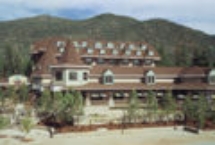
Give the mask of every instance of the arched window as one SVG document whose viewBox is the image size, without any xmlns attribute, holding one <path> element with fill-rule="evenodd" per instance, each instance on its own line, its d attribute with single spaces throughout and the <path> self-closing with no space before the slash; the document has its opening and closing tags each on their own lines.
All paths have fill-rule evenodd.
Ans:
<svg viewBox="0 0 215 145">
<path fill-rule="evenodd" d="M 210 71 L 208 75 L 208 83 L 212 85 L 215 85 L 215 69 L 214 69 Z"/>
<path fill-rule="evenodd" d="M 149 85 L 155 84 L 156 76 L 155 78 L 155 73 L 151 70 L 147 72 L 145 76 L 145 83 Z"/>
<path fill-rule="evenodd" d="M 113 84 L 114 82 L 114 76 L 112 71 L 110 70 L 106 70 L 103 74 L 103 83 L 106 84 Z"/>
</svg>

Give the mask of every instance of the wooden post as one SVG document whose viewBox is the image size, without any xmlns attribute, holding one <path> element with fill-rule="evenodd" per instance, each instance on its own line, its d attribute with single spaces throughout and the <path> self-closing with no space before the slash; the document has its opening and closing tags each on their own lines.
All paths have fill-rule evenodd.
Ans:
<svg viewBox="0 0 215 145">
<path fill-rule="evenodd" d="M 115 103 L 113 97 L 113 92 L 108 92 L 108 99 L 109 97 L 108 103 L 109 107 L 114 107 L 115 105 Z"/>
<path fill-rule="evenodd" d="M 85 103 L 86 108 L 87 107 L 91 106 L 91 102 L 90 93 L 88 91 L 86 94 Z"/>
</svg>

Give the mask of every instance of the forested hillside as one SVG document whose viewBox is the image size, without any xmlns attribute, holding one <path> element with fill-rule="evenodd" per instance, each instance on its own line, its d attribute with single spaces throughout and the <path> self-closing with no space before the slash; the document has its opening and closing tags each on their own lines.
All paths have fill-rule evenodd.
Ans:
<svg viewBox="0 0 215 145">
<path fill-rule="evenodd" d="M 215 57 L 212 55 L 215 54 L 215 36 L 208 35 L 200 31 L 185 27 L 169 21 L 161 19 L 154 19 L 146 21 L 139 21 L 132 18 L 110 14 L 104 14 L 85 20 L 77 21 L 60 18 L 44 15 L 31 18 L 28 18 L 4 22 L 0 22 L 0 49 L 2 61 L 0 63 L 1 75 L 10 73 L 16 73 L 25 72 L 27 67 L 29 65 L 29 51 L 31 43 L 37 40 L 53 36 L 61 36 L 79 39 L 113 40 L 130 41 L 146 41 L 154 46 L 161 54 L 163 59 L 159 65 L 178 66 L 193 66 L 191 65 L 208 66 L 213 67 L 215 64 Z M 8 71 L 12 66 L 18 68 Z M 17 63 L 22 62 L 19 64 L 9 64 L 12 63 Z M 12 56 L 16 54 L 16 57 Z"/>
</svg>

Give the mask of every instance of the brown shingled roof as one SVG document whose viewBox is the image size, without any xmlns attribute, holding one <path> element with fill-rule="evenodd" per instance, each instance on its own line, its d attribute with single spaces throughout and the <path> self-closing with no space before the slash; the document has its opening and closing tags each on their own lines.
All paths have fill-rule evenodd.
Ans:
<svg viewBox="0 0 215 145">
<path fill-rule="evenodd" d="M 190 67 L 184 68 L 181 70 L 180 75 L 181 77 L 192 76 L 190 75 L 194 76 L 192 75 L 204 76 L 206 74 L 205 69 L 197 66 L 193 66 L 195 67 Z"/>
<path fill-rule="evenodd" d="M 53 39 L 50 40 L 53 40 L 48 42 L 50 43 L 48 43 L 46 52 L 44 53 L 37 64 L 37 70 L 34 71 L 37 72 L 39 74 L 48 74 L 49 72 L 49 66 L 50 64 L 54 65 L 58 63 L 56 57 L 55 58 L 56 51 L 56 47 Z"/>
<path fill-rule="evenodd" d="M 77 87 L 74 87 L 74 89 L 81 90 L 135 90 L 172 90 L 204 90 L 206 89 L 211 90 L 215 90 L 215 87 L 210 85 L 206 83 L 194 83 L 196 84 L 190 83 L 173 84 L 171 83 L 157 83 L 153 85 L 148 85 L 141 83 L 116 83 L 112 85 L 108 85 L 97 83 L 90 83 L 85 85 Z"/>
<path fill-rule="evenodd" d="M 104 65 L 97 65 L 96 67 L 95 65 L 91 71 L 91 74 L 102 74 L 103 71 L 107 69 L 111 70 L 114 74 L 119 74 L 117 75 L 123 74 L 121 75 L 128 74 L 126 75 L 137 74 L 142 75 L 146 72 L 150 70 L 154 71 L 156 75 L 176 75 L 180 74 L 180 73 L 183 68 L 181 67 L 145 67 L 135 66 L 131 67 L 127 66 L 120 66 Z"/>
<path fill-rule="evenodd" d="M 84 65 L 84 63 L 82 61 L 80 56 L 77 51 L 74 47 L 72 43 L 73 42 L 67 42 L 67 46 L 65 47 L 65 51 L 62 56 L 61 64 L 77 65 Z"/>
</svg>

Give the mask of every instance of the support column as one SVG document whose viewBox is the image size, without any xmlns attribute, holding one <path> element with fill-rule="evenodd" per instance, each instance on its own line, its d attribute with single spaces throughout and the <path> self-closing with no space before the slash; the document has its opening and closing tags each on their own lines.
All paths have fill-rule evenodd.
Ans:
<svg viewBox="0 0 215 145">
<path fill-rule="evenodd" d="M 85 103 L 86 108 L 87 107 L 91 106 L 91 102 L 90 93 L 88 91 L 86 94 Z"/>
<path fill-rule="evenodd" d="M 108 106 L 110 107 L 114 107 L 115 105 L 115 103 L 113 97 L 113 92 L 109 92 L 108 95 L 109 100 L 108 101 Z"/>
</svg>

